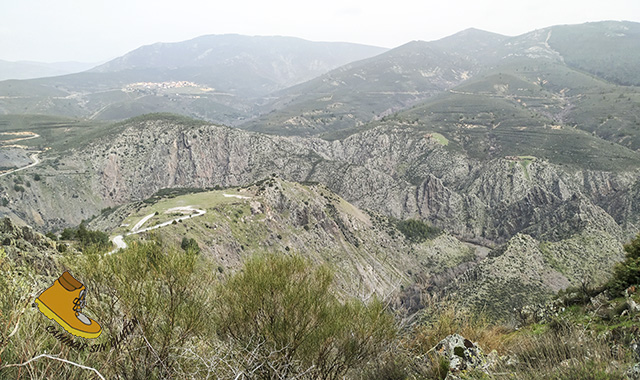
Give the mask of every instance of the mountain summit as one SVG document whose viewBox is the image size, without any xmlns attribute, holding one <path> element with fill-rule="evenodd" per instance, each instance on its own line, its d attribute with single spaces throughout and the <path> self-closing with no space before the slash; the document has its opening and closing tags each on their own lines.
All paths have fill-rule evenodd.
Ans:
<svg viewBox="0 0 640 380">
<path fill-rule="evenodd" d="M 182 80 L 191 80 L 214 87 L 221 87 L 222 82 L 230 86 L 225 89 L 240 88 L 254 95 L 260 95 L 309 80 L 330 70 L 350 62 L 370 57 L 385 52 L 385 48 L 348 43 L 313 42 L 297 38 L 276 36 L 247 36 L 234 34 L 202 36 L 188 41 L 173 43 L 158 43 L 142 47 L 95 68 L 93 71 L 103 73 L 131 70 L 157 70 Z"/>
</svg>

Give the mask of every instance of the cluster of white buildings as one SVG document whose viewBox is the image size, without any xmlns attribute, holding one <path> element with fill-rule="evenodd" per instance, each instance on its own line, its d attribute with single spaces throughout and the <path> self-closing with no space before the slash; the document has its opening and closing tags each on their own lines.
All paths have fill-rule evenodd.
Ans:
<svg viewBox="0 0 640 380">
<path fill-rule="evenodd" d="M 127 92 L 154 91 L 165 89 L 183 88 L 188 87 L 198 88 L 205 91 L 210 90 L 206 88 L 201 88 L 201 86 L 193 82 L 185 81 L 171 81 L 167 82 L 140 82 L 129 84 L 122 89 L 122 91 Z"/>
</svg>

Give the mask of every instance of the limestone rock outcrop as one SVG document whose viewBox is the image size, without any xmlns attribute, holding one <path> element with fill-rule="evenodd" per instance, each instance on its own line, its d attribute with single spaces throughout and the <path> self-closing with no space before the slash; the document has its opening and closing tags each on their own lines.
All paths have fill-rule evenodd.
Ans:
<svg viewBox="0 0 640 380">
<path fill-rule="evenodd" d="M 448 361 L 449 365 L 449 370 L 446 379 L 450 380 L 459 379 L 459 375 L 463 374 L 465 371 L 472 370 L 486 371 L 492 363 L 483 352 L 481 348 L 476 344 L 458 334 L 452 334 L 440 341 L 432 350 L 438 355 Z"/>
</svg>

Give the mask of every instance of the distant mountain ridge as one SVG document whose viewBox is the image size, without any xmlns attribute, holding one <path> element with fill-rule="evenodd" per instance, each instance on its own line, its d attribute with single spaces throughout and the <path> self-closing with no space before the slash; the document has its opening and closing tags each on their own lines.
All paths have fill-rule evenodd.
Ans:
<svg viewBox="0 0 640 380">
<path fill-rule="evenodd" d="M 515 113 L 525 117 L 517 128 L 527 128 L 532 122 L 537 125 L 568 124 L 628 147 L 638 148 L 638 138 L 631 133 L 638 122 L 633 110 L 639 100 L 636 84 L 640 81 L 640 24 L 629 22 L 601 22 L 579 25 L 557 26 L 536 30 L 513 38 L 473 29 L 469 29 L 437 41 L 430 42 L 414 41 L 369 59 L 346 65 L 310 81 L 276 93 L 258 116 L 239 126 L 249 130 L 286 135 L 335 137 L 335 132 L 351 131 L 395 113 L 411 113 L 410 109 L 435 102 L 450 103 L 445 110 L 440 109 L 431 111 L 451 113 L 445 120 L 452 125 L 469 113 L 503 114 L 507 103 Z M 483 89 L 469 91 L 470 84 L 485 82 Z M 477 96 L 470 103 L 466 100 L 460 103 L 460 94 Z M 595 94 L 605 95 L 606 105 L 596 103 Z M 425 123 L 414 117 L 411 121 Z"/>
<path fill-rule="evenodd" d="M 480 67 L 477 61 L 467 56 L 443 50 L 431 42 L 413 41 L 374 57 L 349 64 L 309 81 L 274 94 L 275 100 L 265 108 L 274 110 L 240 127 L 252 130 L 279 134 L 314 135 L 364 124 L 390 114 L 454 87 L 475 75 Z"/>
<path fill-rule="evenodd" d="M 292 37 L 247 36 L 234 34 L 209 35 L 178 43 L 158 43 L 139 48 L 121 57 L 94 68 L 91 72 L 115 72 L 129 70 L 155 69 L 171 72 L 180 71 L 184 80 L 192 80 L 215 87 L 221 87 L 220 82 L 226 79 L 231 87 L 240 87 L 238 81 L 257 87 L 253 92 L 260 94 L 291 86 L 306 81 L 344 64 L 379 54 L 388 49 L 358 44 L 335 42 L 314 42 Z M 229 79 L 235 79 L 235 84 Z"/>
<path fill-rule="evenodd" d="M 569 66 L 584 70 L 601 78 L 623 85 L 640 85 L 640 69 L 638 65 L 640 58 L 640 23 L 607 21 L 596 23 L 589 23 L 578 25 L 566 25 L 549 28 L 552 32 L 547 43 L 553 48 L 561 52 L 564 60 Z"/>
<path fill-rule="evenodd" d="M 506 88 L 510 84 L 500 80 L 500 73 L 515 78 L 528 97 L 539 98 L 535 103 L 541 106 L 534 109 L 520 97 L 519 111 L 534 112 L 548 121 L 575 124 L 585 131 L 634 149 L 640 142 L 628 134 L 637 124 L 633 109 L 640 77 L 640 23 L 611 21 L 573 25 L 554 26 L 511 37 L 470 28 L 435 42 L 414 41 L 390 50 L 370 46 L 342 43 L 313 42 L 291 37 L 253 37 L 237 35 L 210 35 L 176 43 L 161 43 L 145 46 L 87 72 L 58 77 L 16 82 L 0 82 L 0 113 L 61 115 L 102 120 L 120 120 L 148 113 L 169 112 L 250 130 L 274 134 L 330 137 L 336 133 L 346 132 L 440 97 L 451 97 L 450 91 L 460 93 L 459 86 L 482 82 L 493 89 L 475 95 L 485 98 L 482 103 L 501 97 L 513 103 L 516 88 Z M 601 109 L 586 95 L 610 94 L 627 100 L 628 104 L 609 104 Z M 623 115 L 617 118 L 606 109 L 613 109 Z M 538 95 L 549 97 L 550 104 L 545 104 Z M 621 91 L 614 89 L 620 85 L 628 87 Z M 497 113 L 496 109 L 485 109 L 489 113 Z M 598 115 L 606 111 L 605 121 Z M 499 93 L 494 88 L 508 89 Z"/>
<path fill-rule="evenodd" d="M 119 120 L 154 112 L 171 112 L 233 126 L 254 115 L 253 107 L 263 97 L 273 92 L 313 78 L 339 66 L 376 55 L 388 49 L 348 43 L 313 42 L 291 37 L 255 37 L 236 35 L 211 35 L 176 43 L 161 43 L 145 46 L 87 72 L 56 77 L 16 82 L 0 82 L 0 114 L 45 114 L 105 120 Z"/>
<path fill-rule="evenodd" d="M 50 63 L 26 61 L 18 61 L 16 62 L 0 60 L 0 81 L 13 79 L 18 80 L 31 79 L 64 75 L 76 73 L 91 69 L 96 65 L 95 63 L 73 62 L 62 62 Z"/>
</svg>

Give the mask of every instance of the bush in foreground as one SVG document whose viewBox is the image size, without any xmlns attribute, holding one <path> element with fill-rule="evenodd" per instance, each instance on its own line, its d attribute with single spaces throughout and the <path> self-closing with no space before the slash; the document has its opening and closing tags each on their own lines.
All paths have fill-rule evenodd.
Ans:
<svg viewBox="0 0 640 380">
<path fill-rule="evenodd" d="M 610 290 L 616 295 L 620 295 L 626 289 L 631 286 L 640 284 L 640 233 L 635 239 L 623 247 L 626 252 L 626 260 L 617 264 L 614 269 L 614 273 L 608 285 Z"/>
<path fill-rule="evenodd" d="M 381 303 L 377 299 L 367 305 L 354 300 L 341 303 L 330 290 L 333 279 L 331 271 L 323 266 L 314 268 L 301 257 L 267 256 L 249 260 L 242 271 L 230 278 L 218 288 L 217 324 L 220 338 L 245 353 L 241 359 L 244 369 L 259 378 L 287 378 L 305 373 L 312 378 L 333 379 L 342 378 L 349 370 L 356 370 L 380 355 L 395 336 L 393 317 L 386 313 Z"/>
</svg>

